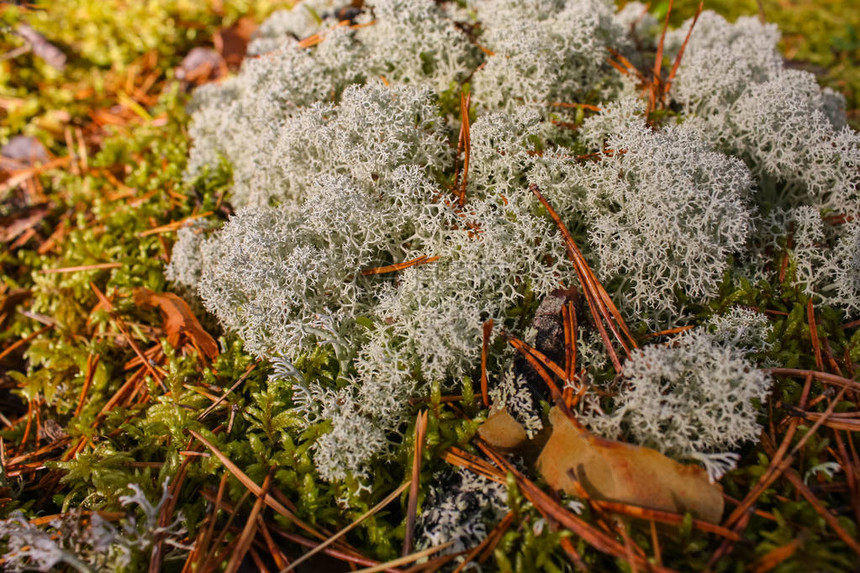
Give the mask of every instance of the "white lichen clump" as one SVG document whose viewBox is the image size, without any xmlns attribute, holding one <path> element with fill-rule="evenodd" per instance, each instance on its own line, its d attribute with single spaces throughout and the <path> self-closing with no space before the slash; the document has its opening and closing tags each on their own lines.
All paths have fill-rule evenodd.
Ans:
<svg viewBox="0 0 860 573">
<path fill-rule="evenodd" d="M 746 360 L 744 353 L 732 344 L 725 344 L 725 336 L 715 337 L 707 332 L 691 332 L 666 345 L 651 345 L 640 350 L 624 364 L 623 386 L 617 401 L 618 407 L 613 416 L 623 431 L 631 436 L 637 443 L 676 457 L 698 459 L 704 462 L 712 476 L 718 476 L 731 458 L 725 454 L 743 442 L 757 438 L 760 428 L 756 420 L 756 407 L 752 401 L 763 402 L 771 385 L 770 377 Z"/>
<path fill-rule="evenodd" d="M 193 107 L 189 180 L 227 163 L 234 177 L 230 199 L 237 213 L 218 231 L 181 230 L 167 275 L 177 284 L 194 290 L 226 329 L 241 336 L 248 350 L 275 363 L 271 384 L 289 386 L 299 429 L 325 422 L 328 431 L 312 443 L 314 462 L 324 479 L 369 478 L 372 462 L 397 453 L 411 398 L 426 396 L 433 385 L 452 391 L 479 365 L 483 322 L 511 325 L 510 314 L 533 294 L 538 300 L 576 280 L 557 229 L 528 187 L 536 184 L 558 212 L 628 322 L 657 331 L 687 324 L 735 277 L 775 280 L 774 256 L 789 250 L 794 285 L 849 314 L 860 312 L 860 136 L 847 127 L 840 100 L 804 73 L 786 70 L 776 48 L 778 30 L 749 18 L 731 24 L 711 12 L 701 15 L 669 95 L 678 114 L 660 126 L 650 122 L 635 82 L 608 64 L 611 49 L 640 63 L 637 46 L 654 46 L 660 25 L 635 2 L 619 13 L 603 0 L 473 1 L 465 10 L 424 0 L 375 0 L 361 11 L 331 0 L 312 0 L 275 15 L 263 26 L 239 75 L 197 91 Z M 623 389 L 610 410 L 593 409 L 588 424 L 679 457 L 701 459 L 715 474 L 731 465 L 731 450 L 757 435 L 756 404 L 765 398 L 768 381 L 749 361 L 771 349 L 768 319 L 738 308 L 666 346 L 648 345 L 623 365 Z M 600 337 L 582 320 L 577 335 L 581 367 L 596 380 L 614 378 Z M 335 380 L 306 379 L 293 365 L 319 347 L 330 349 L 341 366 Z M 458 100 L 465 81 L 472 85 L 468 172 L 458 142 L 466 137 Z M 508 374 L 493 392 L 499 403 L 521 398 L 524 385 Z M 690 23 L 667 37 L 668 52 L 678 51 Z M 529 431 L 540 428 L 540 411 L 530 412 Z M 398 271 L 372 275 L 374 269 L 402 263 Z M 576 110 L 574 102 L 599 106 L 600 112 Z"/>
<path fill-rule="evenodd" d="M 115 523 L 105 520 L 97 511 L 88 516 L 81 513 L 70 512 L 51 520 L 47 528 L 40 528 L 24 518 L 22 513 L 14 512 L 11 518 L 0 520 L 0 540 L 6 544 L 3 565 L 5 571 L 50 571 L 62 568 L 85 572 L 100 570 L 127 570 L 135 558 L 146 557 L 159 536 L 167 546 L 181 553 L 191 549 L 181 543 L 187 532 L 181 525 L 183 518 L 180 514 L 167 528 L 158 525 L 162 506 L 169 500 L 168 481 L 164 481 L 161 500 L 155 506 L 150 502 L 137 484 L 129 484 L 133 494 L 119 497 L 121 505 L 130 509 L 130 513 Z M 142 512 L 144 519 L 140 520 L 133 512 L 136 508 Z"/>
</svg>

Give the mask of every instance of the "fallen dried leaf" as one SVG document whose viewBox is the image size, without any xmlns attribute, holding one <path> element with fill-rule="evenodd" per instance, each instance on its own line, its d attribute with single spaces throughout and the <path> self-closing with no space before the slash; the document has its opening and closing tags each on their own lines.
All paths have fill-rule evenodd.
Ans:
<svg viewBox="0 0 860 573">
<path fill-rule="evenodd" d="M 181 334 L 187 336 L 196 347 L 211 360 L 218 356 L 218 345 L 212 336 L 205 331 L 193 314 L 187 303 L 178 296 L 172 293 L 156 293 L 145 288 L 135 288 L 134 293 L 135 304 L 146 307 L 158 307 L 165 317 L 164 327 L 168 342 L 173 346 L 179 346 Z"/>
<path fill-rule="evenodd" d="M 527 434 L 524 428 L 506 409 L 502 408 L 493 411 L 479 429 L 479 434 L 481 438 L 495 448 L 507 452 L 515 450 L 523 446 L 528 441 Z"/>
<path fill-rule="evenodd" d="M 592 499 L 617 502 L 679 513 L 689 512 L 696 518 L 712 523 L 719 523 L 722 516 L 724 504 L 721 485 L 710 483 L 706 472 L 701 467 L 681 464 L 654 450 L 597 437 L 573 425 L 557 407 L 549 413 L 553 431 L 537 462 L 538 469 L 551 487 L 576 496 L 578 483 Z"/>
<path fill-rule="evenodd" d="M 227 28 L 217 31 L 214 37 L 214 44 L 217 51 L 231 68 L 238 68 L 247 53 L 247 46 L 252 36 L 258 27 L 253 18 L 247 17 L 242 17 L 235 24 Z"/>
</svg>

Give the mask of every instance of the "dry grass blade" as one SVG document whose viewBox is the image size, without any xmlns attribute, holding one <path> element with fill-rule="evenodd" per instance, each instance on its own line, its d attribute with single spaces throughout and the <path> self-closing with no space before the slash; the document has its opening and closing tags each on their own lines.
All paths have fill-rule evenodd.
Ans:
<svg viewBox="0 0 860 573">
<path fill-rule="evenodd" d="M 110 262 L 108 263 L 102 263 L 59 268 L 45 269 L 38 271 L 41 274 L 58 274 L 94 270 L 99 270 L 119 268 L 123 266 L 122 263 L 114 262 Z"/>
<path fill-rule="evenodd" d="M 444 550 L 453 545 L 454 541 L 450 541 L 444 544 L 426 549 L 388 562 L 356 571 L 355 573 L 376 573 L 388 570 L 388 569 L 411 563 L 423 558 Z"/>
<path fill-rule="evenodd" d="M 428 413 L 426 410 L 418 414 L 414 434 L 414 451 L 411 482 L 407 510 L 407 519 L 403 550 L 402 555 L 405 556 L 411 553 L 413 548 L 414 532 L 417 513 L 418 496 L 419 492 L 421 463 L 423 454 L 424 439 L 426 434 L 428 418 Z"/>
<path fill-rule="evenodd" d="M 403 484 L 397 489 L 380 502 L 357 519 L 348 526 L 342 529 L 318 545 L 288 566 L 279 573 L 287 573 L 294 570 L 297 566 L 323 551 L 340 538 L 363 522 L 365 520 L 378 512 L 390 503 L 406 490 L 412 484 L 411 480 Z"/>
<path fill-rule="evenodd" d="M 262 488 L 253 481 L 224 454 L 208 440 L 198 433 L 192 430 L 188 430 L 191 435 L 209 449 L 224 465 L 250 492 L 259 497 L 262 493 Z M 294 522 L 297 526 L 306 532 L 319 539 L 324 540 L 324 536 L 311 526 L 300 519 L 292 512 L 276 500 L 271 497 L 265 497 L 265 503 L 280 514 Z"/>
</svg>

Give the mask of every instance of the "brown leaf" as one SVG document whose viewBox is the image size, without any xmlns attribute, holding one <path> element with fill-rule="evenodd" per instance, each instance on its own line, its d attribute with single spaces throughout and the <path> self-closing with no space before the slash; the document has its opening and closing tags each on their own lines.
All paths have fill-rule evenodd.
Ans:
<svg viewBox="0 0 860 573">
<path fill-rule="evenodd" d="M 689 512 L 696 518 L 712 523 L 720 523 L 724 505 L 721 486 L 710 483 L 706 472 L 698 466 L 681 464 L 651 449 L 600 438 L 574 426 L 558 408 L 553 408 L 549 415 L 554 431 L 537 461 L 538 468 L 549 485 L 572 495 L 578 495 L 578 485 L 594 500 L 617 502 L 677 513 Z"/>
<path fill-rule="evenodd" d="M 493 410 L 488 418 L 481 426 L 478 431 L 481 438 L 494 447 L 505 452 L 509 452 L 517 449 L 523 446 L 528 440 L 525 429 L 505 408 Z"/>
<path fill-rule="evenodd" d="M 221 54 L 229 67 L 233 68 L 238 68 L 245 56 L 247 51 L 247 47 L 252 35 L 257 29 L 257 25 L 252 18 L 245 17 L 240 19 L 233 25 L 227 28 L 217 31 L 214 38 L 215 49 Z"/>
<path fill-rule="evenodd" d="M 157 293 L 145 288 L 135 288 L 134 293 L 135 304 L 146 307 L 158 307 L 165 319 L 163 327 L 167 335 L 168 342 L 175 347 L 179 345 L 181 334 L 187 336 L 196 347 L 211 360 L 218 356 L 218 346 L 213 337 L 204 330 L 185 301 L 174 293 Z"/>
</svg>

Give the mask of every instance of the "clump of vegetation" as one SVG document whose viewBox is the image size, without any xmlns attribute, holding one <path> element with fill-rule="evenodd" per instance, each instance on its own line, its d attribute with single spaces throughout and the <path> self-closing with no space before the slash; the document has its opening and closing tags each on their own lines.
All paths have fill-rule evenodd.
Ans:
<svg viewBox="0 0 860 573">
<path fill-rule="evenodd" d="M 259 19 L 269 4 L 158 3 L 171 24 L 131 33 L 119 12 L 92 6 L 3 11 L 10 35 L 23 22 L 71 56 L 65 69 L 10 56 L 3 65 L 28 72 L 3 85 L 38 102 L 25 110 L 8 107 L 9 134 L 25 131 L 45 141 L 46 158 L 18 154 L 2 187 L 5 244 L 0 304 L 0 422 L 0 539 L 6 568 L 112 568 L 283 569 L 303 554 L 309 568 L 325 567 L 322 555 L 364 567 L 515 571 L 668 567 L 677 570 L 731 570 L 738 563 L 847 570 L 856 562 L 859 496 L 854 449 L 860 260 L 860 136 L 848 126 L 845 100 L 806 72 L 788 69 L 778 50 L 779 29 L 752 17 L 732 23 L 707 10 L 669 32 L 644 6 L 629 2 L 621 11 L 600 0 L 538 2 L 383 0 L 360 5 L 311 0 L 271 15 L 250 42 L 241 68 L 225 78 L 229 53 L 245 53 L 249 9 Z M 577 500 L 547 494 L 532 463 L 551 429 L 551 405 L 594 432 L 704 466 L 727 496 L 723 523 L 590 496 L 584 483 Z M 481 424 L 507 410 L 524 441 L 515 462 L 476 435 Z M 100 52 L 82 28 L 56 36 L 47 22 L 84 16 L 91 9 L 115 42 Z M 107 82 L 60 105 L 54 96 L 93 79 Z M 179 56 L 215 41 L 201 61 Z M 44 96 L 28 92 L 47 81 Z"/>
</svg>

